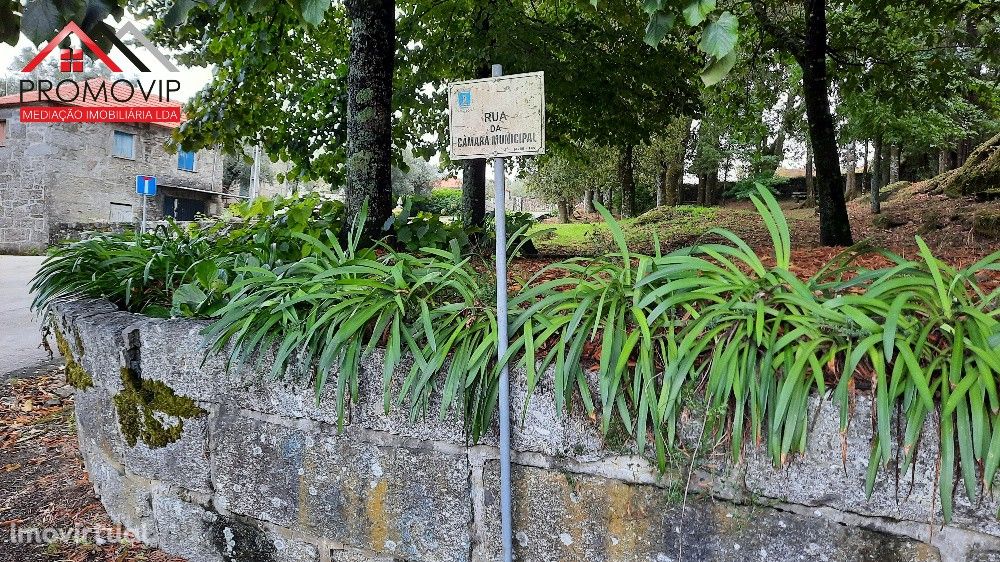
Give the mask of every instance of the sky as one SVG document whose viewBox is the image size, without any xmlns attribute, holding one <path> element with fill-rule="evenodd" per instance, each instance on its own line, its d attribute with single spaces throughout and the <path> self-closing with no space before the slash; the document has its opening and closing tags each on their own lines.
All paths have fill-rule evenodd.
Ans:
<svg viewBox="0 0 1000 562">
<path fill-rule="evenodd" d="M 170 97 L 177 101 L 184 102 L 211 80 L 212 72 L 210 68 L 177 66 L 180 72 L 176 73 L 167 72 L 145 49 L 135 43 L 126 41 L 130 48 L 153 72 L 141 74 L 144 80 L 158 80 L 175 79 L 180 82 L 180 91 Z M 17 69 L 10 68 L 18 52 L 27 47 L 36 50 L 42 45 L 34 46 L 23 34 L 15 47 L 0 42 L 0 75 L 17 75 Z M 126 77 L 132 77 L 138 74 L 135 69 L 124 56 L 117 56 L 118 50 L 114 49 L 107 54 L 121 66 Z M 136 20 L 127 13 L 124 19 L 117 22 L 109 17 L 106 21 L 117 29 L 127 21 L 133 21 L 139 29 L 143 29 L 149 26 L 149 20 Z M 161 49 L 167 56 L 171 57 L 171 52 L 166 49 Z M 50 57 L 58 55 L 50 54 Z"/>
</svg>

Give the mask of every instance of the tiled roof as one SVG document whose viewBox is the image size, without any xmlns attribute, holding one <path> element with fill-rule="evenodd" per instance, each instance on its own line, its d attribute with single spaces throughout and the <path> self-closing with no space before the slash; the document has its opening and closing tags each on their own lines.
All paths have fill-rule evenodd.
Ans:
<svg viewBox="0 0 1000 562">
<path fill-rule="evenodd" d="M 46 92 L 46 98 L 37 90 L 25 92 L 23 96 L 19 93 L 0 97 L 0 108 L 40 104 L 56 106 L 91 107 L 104 107 L 121 103 L 114 99 L 129 99 L 127 103 L 129 107 L 144 108 L 179 108 L 183 106 L 180 102 L 166 100 L 153 93 L 149 94 L 148 101 L 136 85 L 130 100 L 130 87 L 120 81 L 111 81 L 102 77 L 77 82 L 81 95 L 75 95 L 77 89 L 73 85 L 66 83 Z M 103 82 L 106 95 L 91 96 L 89 92 L 98 92 Z M 177 123 L 152 123 L 158 125 L 173 128 Z M 85 85 L 88 85 L 88 96 L 82 95 Z M 60 101 L 60 94 L 71 101 Z M 112 88 L 114 93 L 112 98 Z"/>
</svg>

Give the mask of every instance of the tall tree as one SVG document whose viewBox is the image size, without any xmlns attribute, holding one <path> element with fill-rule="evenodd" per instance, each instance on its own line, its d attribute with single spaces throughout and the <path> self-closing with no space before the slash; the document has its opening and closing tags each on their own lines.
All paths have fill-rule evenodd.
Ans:
<svg viewBox="0 0 1000 562">
<path fill-rule="evenodd" d="M 395 0 L 346 0 L 345 5 L 351 28 L 348 74 L 346 186 L 346 207 L 348 219 L 353 221 L 367 204 L 367 214 L 363 230 L 374 236 L 391 215 L 392 106 L 395 41 Z"/>
<path fill-rule="evenodd" d="M 840 169 L 836 125 L 830 102 L 830 83 L 827 66 L 828 48 L 827 0 L 802 0 L 800 16 L 794 11 L 778 11 L 765 0 L 753 0 L 753 13 L 761 29 L 773 41 L 775 46 L 793 56 L 802 72 L 802 90 L 809 130 L 809 141 L 812 148 L 817 178 L 816 183 L 817 199 L 820 217 L 820 243 L 826 245 L 845 246 L 853 243 L 844 194 L 844 184 Z M 801 29 L 801 34 L 794 32 L 796 28 Z"/>
</svg>

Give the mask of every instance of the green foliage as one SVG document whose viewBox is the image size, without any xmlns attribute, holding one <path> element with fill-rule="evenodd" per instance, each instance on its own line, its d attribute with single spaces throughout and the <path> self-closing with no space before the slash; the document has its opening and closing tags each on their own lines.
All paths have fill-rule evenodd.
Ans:
<svg viewBox="0 0 1000 562">
<path fill-rule="evenodd" d="M 565 149 L 551 152 L 531 163 L 525 173 L 525 186 L 527 191 L 552 203 L 577 200 L 583 196 L 586 190 L 605 191 L 617 187 L 616 151 L 609 147 L 584 143 L 571 146 Z"/>
<path fill-rule="evenodd" d="M 423 212 L 419 212 L 409 217 L 402 214 L 394 219 L 393 226 L 397 243 L 403 248 L 412 252 L 420 251 L 425 248 L 448 248 L 453 240 L 461 248 L 467 247 L 469 243 L 468 233 L 460 221 L 444 222 L 439 215 Z"/>
<path fill-rule="evenodd" d="M 173 290 L 195 278 L 203 256 L 214 256 L 216 252 L 212 241 L 196 225 L 186 229 L 171 221 L 165 226 L 159 226 L 147 233 L 99 234 L 92 238 L 57 247 L 51 251 L 32 281 L 31 289 L 35 296 L 33 306 L 37 310 L 41 310 L 49 300 L 58 297 L 74 297 L 83 296 L 105 298 L 124 309 L 164 317 L 169 309 Z"/>
<path fill-rule="evenodd" d="M 677 433 L 686 388 L 702 391 L 709 409 L 728 411 L 727 423 L 710 429 L 728 440 L 734 460 L 741 456 L 746 443 L 762 444 L 777 465 L 806 450 L 809 394 L 831 392 L 841 408 L 845 428 L 851 399 L 850 382 L 860 370 L 873 374 L 877 441 L 869 468 L 867 490 L 870 494 L 878 470 L 890 462 L 892 413 L 902 411 L 906 423 L 901 448 L 906 463 L 911 462 L 928 413 L 940 408 L 942 464 L 940 491 L 946 521 L 950 519 L 955 466 L 959 470 L 970 497 L 976 497 L 977 463 L 984 465 L 983 482 L 990 486 L 1000 461 L 1000 420 L 995 381 L 1000 372 L 1000 290 L 987 295 L 976 283 L 976 272 L 1000 269 L 1000 252 L 964 270 L 955 270 L 933 257 L 919 238 L 920 258 L 911 261 L 889 254 L 894 266 L 874 271 L 852 268 L 850 251 L 812 279 L 801 280 L 791 273 L 790 231 L 775 200 L 762 186 L 753 200 L 773 240 L 773 266 L 768 266 L 740 239 L 724 229 L 712 232 L 723 242 L 700 244 L 667 254 L 637 255 L 629 251 L 623 229 L 602 209 L 619 251 L 587 261 L 575 259 L 550 266 L 568 273 L 567 277 L 531 283 L 512 301 L 520 310 L 512 327 L 520 334 L 512 349 L 521 350 L 530 393 L 544 367 L 552 366 L 558 405 L 568 410 L 576 395 L 587 410 L 599 415 L 604 432 L 619 422 L 635 438 L 640 451 L 652 443 L 660 468 L 667 466 L 666 452 L 679 445 Z M 596 364 L 597 379 L 584 376 Z M 586 356 L 588 347 L 598 347 L 596 354 Z M 833 371 L 843 358 L 843 370 Z M 544 270 L 537 279 L 550 278 Z"/>
<path fill-rule="evenodd" d="M 86 240 L 54 247 L 32 280 L 33 308 L 40 310 L 53 298 L 83 296 L 105 298 L 124 309 L 154 316 L 210 316 L 221 306 L 224 289 L 244 276 L 239 270 L 243 267 L 272 266 L 300 259 L 315 251 L 316 245 L 304 242 L 297 236 L 305 234 L 323 245 L 338 236 L 343 218 L 343 204 L 320 194 L 312 193 L 302 197 L 280 197 L 236 204 L 229 209 L 229 218 L 213 222 L 182 225 L 170 220 L 146 233 L 100 234 Z"/>
<path fill-rule="evenodd" d="M 462 205 L 462 193 L 460 189 L 436 189 L 431 192 L 429 196 L 414 196 L 410 197 L 411 204 L 413 212 L 423 212 L 437 215 L 456 216 L 460 214 Z"/>
<path fill-rule="evenodd" d="M 750 199 L 757 194 L 759 188 L 765 189 L 773 195 L 777 195 L 777 187 L 788 182 L 788 178 L 770 174 L 742 179 L 735 183 L 725 194 L 726 198 L 739 199 Z"/>
<path fill-rule="evenodd" d="M 735 50 L 739 37 L 739 18 L 728 10 L 716 16 L 711 17 L 716 8 L 716 0 L 692 0 L 679 4 L 662 0 L 643 0 L 642 5 L 649 18 L 646 29 L 645 42 L 652 46 L 660 45 L 669 35 L 677 19 L 678 11 L 688 28 L 697 28 L 698 48 L 706 57 L 706 64 L 700 76 L 707 87 L 714 85 L 726 76 L 736 60 Z"/>
<path fill-rule="evenodd" d="M 246 365 L 265 350 L 276 349 L 272 375 L 281 375 L 289 365 L 315 365 L 317 398 L 323 396 L 328 384 L 333 384 L 341 422 L 348 403 L 358 399 L 358 378 L 361 362 L 382 346 L 384 409 L 407 402 L 413 416 L 424 414 L 433 396 L 439 398 L 442 417 L 457 402 L 463 410 L 470 435 L 477 438 L 487 430 L 495 407 L 498 381 L 493 364 L 497 336 L 495 314 L 490 305 L 492 283 L 481 283 L 482 275 L 471 267 L 454 242 L 450 252 L 427 248 L 423 256 L 402 253 L 383 245 L 378 255 L 372 248 L 358 248 L 358 229 L 343 246 L 336 242 L 319 253 L 272 270 L 261 269 L 229 290 L 231 302 L 220 311 L 220 317 L 206 332 L 216 351 L 232 343 L 230 358 Z M 392 379 L 404 355 L 413 358 L 413 365 L 402 381 Z M 337 379 L 326 380 L 333 373 Z"/>
</svg>

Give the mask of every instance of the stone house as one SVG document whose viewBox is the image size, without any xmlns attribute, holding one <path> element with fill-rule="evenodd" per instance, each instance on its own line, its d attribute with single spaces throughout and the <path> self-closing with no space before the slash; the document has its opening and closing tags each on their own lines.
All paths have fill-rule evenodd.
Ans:
<svg viewBox="0 0 1000 562">
<path fill-rule="evenodd" d="M 56 241 L 77 237 L 84 230 L 113 230 L 136 224 L 142 216 L 142 198 L 135 193 L 135 175 L 156 175 L 158 192 L 147 200 L 147 220 L 155 220 L 170 216 L 180 220 L 191 220 L 198 214 L 219 214 L 225 206 L 241 198 L 238 187 L 227 193 L 223 188 L 223 158 L 218 150 L 169 153 L 164 146 L 176 124 L 141 123 L 21 123 L 20 108 L 33 105 L 58 105 L 25 95 L 24 102 L 15 94 L 0 98 L 0 253 L 37 253 Z M 181 106 L 152 96 L 147 103 L 160 106 Z M 66 105 L 84 106 L 89 102 L 81 100 Z"/>
</svg>

